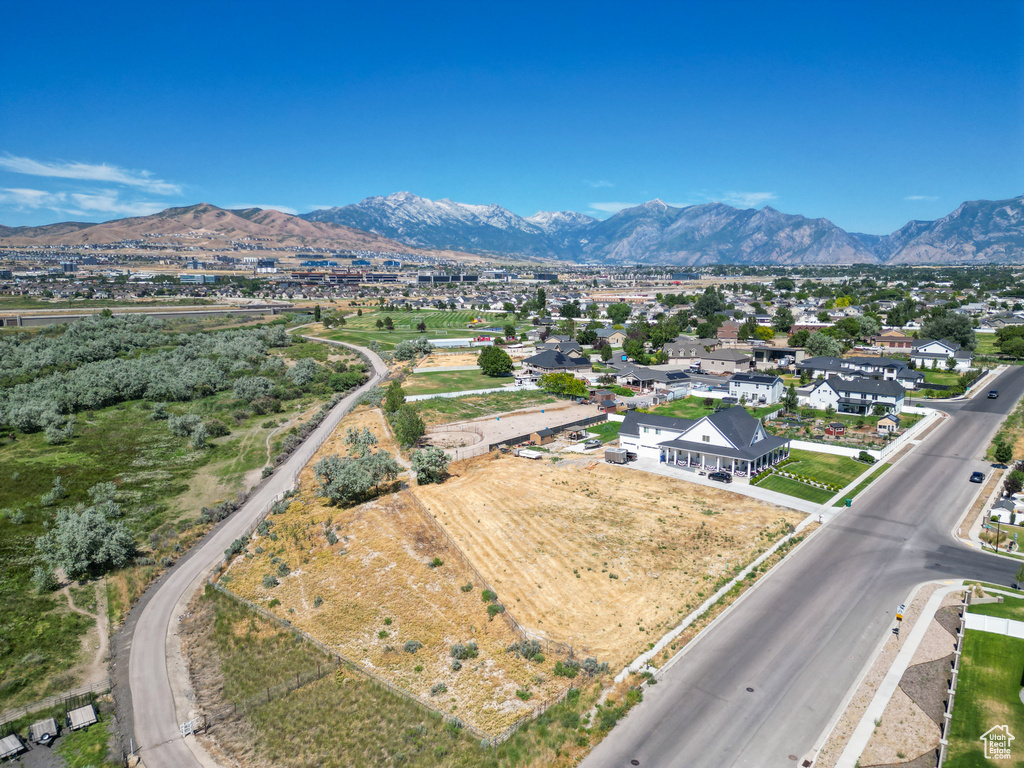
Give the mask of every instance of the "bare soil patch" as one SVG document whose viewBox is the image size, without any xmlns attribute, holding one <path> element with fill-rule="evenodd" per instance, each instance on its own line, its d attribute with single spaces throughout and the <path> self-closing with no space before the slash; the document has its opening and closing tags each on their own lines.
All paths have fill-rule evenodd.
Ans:
<svg viewBox="0 0 1024 768">
<path fill-rule="evenodd" d="M 628 471 L 588 459 L 555 463 L 492 454 L 457 466 L 453 477 L 443 484 L 411 489 L 462 548 L 522 624 L 554 640 L 567 643 L 615 666 L 628 662 L 715 590 L 716 582 L 736 572 L 803 518 L 801 513 L 722 490 L 698 486 L 670 478 Z"/>
<path fill-rule="evenodd" d="M 939 728 L 901 688 L 897 688 L 884 711 L 879 725 L 860 758 L 860 766 L 871 766 L 889 764 L 898 764 L 920 751 L 919 744 L 931 742 L 937 745 L 940 737 Z"/>
<path fill-rule="evenodd" d="M 478 352 L 467 353 L 447 354 L 430 354 L 421 361 L 416 364 L 415 368 L 438 368 L 458 366 L 471 366 L 477 364 L 478 356 Z"/>
<path fill-rule="evenodd" d="M 941 725 L 945 709 L 946 695 L 951 677 L 952 661 L 955 654 L 951 653 L 945 657 L 909 667 L 900 682 L 900 687 L 937 725 Z M 949 638 L 951 646 L 953 640 Z"/>
</svg>

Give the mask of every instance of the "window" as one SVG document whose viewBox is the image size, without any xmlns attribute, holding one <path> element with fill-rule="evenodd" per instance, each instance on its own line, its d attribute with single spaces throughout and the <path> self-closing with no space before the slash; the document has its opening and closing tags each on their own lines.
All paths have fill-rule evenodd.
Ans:
<svg viewBox="0 0 1024 768">
<path fill-rule="evenodd" d="M 705 434 L 702 438 L 703 442 L 708 443 L 710 443 L 710 436 L 706 435 Z"/>
</svg>

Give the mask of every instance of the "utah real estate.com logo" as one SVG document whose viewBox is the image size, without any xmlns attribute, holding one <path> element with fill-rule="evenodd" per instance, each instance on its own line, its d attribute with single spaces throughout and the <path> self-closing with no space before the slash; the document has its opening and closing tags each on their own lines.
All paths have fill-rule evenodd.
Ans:
<svg viewBox="0 0 1024 768">
<path fill-rule="evenodd" d="M 984 744 L 984 757 L 989 760 L 1004 760 L 1011 759 L 1011 743 L 1015 738 L 1010 732 L 1007 725 L 1000 725 L 992 728 L 980 737 Z"/>
</svg>

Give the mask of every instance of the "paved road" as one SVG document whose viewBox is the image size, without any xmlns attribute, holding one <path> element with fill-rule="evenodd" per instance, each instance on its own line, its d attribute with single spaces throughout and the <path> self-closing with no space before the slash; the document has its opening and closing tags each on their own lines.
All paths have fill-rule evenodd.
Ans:
<svg viewBox="0 0 1024 768">
<path fill-rule="evenodd" d="M 858 497 L 854 506 L 796 550 L 756 589 L 744 596 L 704 637 L 668 666 L 643 700 L 581 764 L 586 768 L 626 768 L 635 760 L 644 768 L 706 768 L 794 766 L 811 750 L 893 622 L 895 610 L 916 584 L 933 579 L 972 578 L 1007 584 L 1014 580 L 1018 563 L 972 550 L 955 542 L 950 531 L 981 486 L 967 482 L 973 470 L 992 471 L 982 457 L 998 425 L 1024 392 L 1024 367 L 1004 372 L 991 386 L 1001 391 L 999 400 L 978 399 L 944 406 L 953 417 L 922 445 Z"/>
<path fill-rule="evenodd" d="M 232 541 L 242 535 L 281 493 L 292 488 L 293 478 L 312 456 L 320 442 L 319 436 L 332 431 L 361 392 L 379 382 L 387 372 L 387 368 L 376 354 L 359 348 L 371 361 L 375 372 L 366 384 L 345 398 L 335 407 L 317 430 L 275 472 L 253 495 L 245 505 L 237 511 L 182 560 L 155 586 L 137 619 L 130 642 L 128 670 L 134 725 L 134 739 L 147 768 L 189 768 L 200 766 L 179 733 L 179 724 L 169 681 L 167 636 L 175 617 L 175 605 L 219 561 Z"/>
</svg>

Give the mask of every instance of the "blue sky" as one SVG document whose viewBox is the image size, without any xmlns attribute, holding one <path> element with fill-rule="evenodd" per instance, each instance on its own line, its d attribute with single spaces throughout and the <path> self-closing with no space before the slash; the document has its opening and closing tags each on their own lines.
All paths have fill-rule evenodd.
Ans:
<svg viewBox="0 0 1024 768">
<path fill-rule="evenodd" d="M 1000 199 L 1024 194 L 1024 2 L 726 2 L 574 3 L 118 3 L 45 2 L 6 4 L 0 60 L 0 223 L 14 226 L 72 219 L 99 221 L 203 201 L 227 207 L 260 206 L 302 212 L 402 190 L 469 203 L 498 203 L 524 216 L 540 210 L 576 210 L 602 217 L 622 207 L 655 198 L 677 205 L 717 201 L 828 218 L 847 230 L 887 234 L 912 219 L 936 219 L 970 198 Z"/>
</svg>

